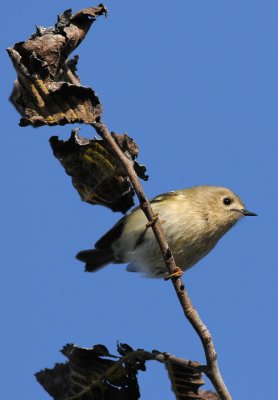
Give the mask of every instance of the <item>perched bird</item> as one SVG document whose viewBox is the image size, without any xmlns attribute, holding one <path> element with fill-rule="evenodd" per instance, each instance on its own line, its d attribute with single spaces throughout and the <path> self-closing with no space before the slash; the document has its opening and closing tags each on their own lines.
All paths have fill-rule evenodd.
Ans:
<svg viewBox="0 0 278 400">
<path fill-rule="evenodd" d="M 239 197 L 227 188 L 214 186 L 197 186 L 187 189 L 174 191 L 159 195 L 151 201 L 152 208 L 158 215 L 171 250 L 174 256 L 177 265 L 183 272 L 193 266 L 213 249 L 221 237 L 238 221 L 244 216 L 256 216 L 256 214 L 248 211 Z M 86 271 L 92 272 L 96 271 L 110 263 L 128 263 L 127 270 L 131 272 L 140 272 L 149 277 L 163 277 L 167 271 L 158 245 L 151 228 L 148 229 L 147 219 L 140 208 L 136 207 L 131 213 L 125 216 L 95 244 L 95 249 L 81 251 L 76 255 L 77 259 L 86 263 Z"/>
</svg>

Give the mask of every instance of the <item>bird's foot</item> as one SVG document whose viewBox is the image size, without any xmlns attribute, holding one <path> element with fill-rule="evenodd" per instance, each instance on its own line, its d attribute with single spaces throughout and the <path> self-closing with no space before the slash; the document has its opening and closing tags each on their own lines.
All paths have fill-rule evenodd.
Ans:
<svg viewBox="0 0 278 400">
<path fill-rule="evenodd" d="M 160 214 L 156 213 L 152 219 L 153 220 L 148 221 L 148 223 L 146 225 L 146 229 L 150 228 L 151 227 L 156 223 L 158 219 L 158 215 Z"/>
<path fill-rule="evenodd" d="M 165 282 L 166 281 L 173 278 L 178 278 L 182 276 L 183 274 L 183 272 L 181 268 L 177 266 L 173 269 L 173 272 L 169 274 L 167 274 L 164 278 Z"/>
</svg>

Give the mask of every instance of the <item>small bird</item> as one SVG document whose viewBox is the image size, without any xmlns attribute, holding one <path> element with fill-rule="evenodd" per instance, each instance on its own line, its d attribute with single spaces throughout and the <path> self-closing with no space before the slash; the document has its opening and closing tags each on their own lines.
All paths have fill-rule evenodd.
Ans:
<svg viewBox="0 0 278 400">
<path fill-rule="evenodd" d="M 152 208 L 158 216 L 179 270 L 185 271 L 193 266 L 213 249 L 221 237 L 228 231 L 244 216 L 256 216 L 254 212 L 247 211 L 241 199 L 230 190 L 224 187 L 212 186 L 197 186 L 187 189 L 168 192 L 155 197 L 151 202 Z M 167 270 L 157 242 L 152 231 L 147 223 L 146 217 L 140 208 L 136 207 L 127 215 L 118 221 L 95 245 L 95 249 L 81 251 L 76 255 L 77 259 L 86 263 L 85 271 L 94 272 L 111 263 L 117 264 L 122 263 L 128 263 L 127 271 L 134 272 L 140 272 L 149 277 L 164 277 Z"/>
</svg>

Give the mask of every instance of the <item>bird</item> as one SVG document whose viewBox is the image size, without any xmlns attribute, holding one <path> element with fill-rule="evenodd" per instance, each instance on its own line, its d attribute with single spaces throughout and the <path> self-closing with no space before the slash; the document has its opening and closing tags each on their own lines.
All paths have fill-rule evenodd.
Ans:
<svg viewBox="0 0 278 400">
<path fill-rule="evenodd" d="M 196 186 L 181 190 L 172 191 L 159 195 L 150 201 L 153 210 L 159 218 L 168 243 L 174 257 L 178 269 L 173 276 L 179 276 L 185 271 L 194 266 L 214 248 L 221 237 L 226 233 L 241 219 L 246 216 L 257 216 L 252 212 L 248 211 L 240 198 L 228 188 L 217 186 L 205 185 L 207 186 Z M 144 214 L 140 207 L 136 207 L 128 214 L 123 217 L 105 234 L 96 243 L 94 249 L 80 251 L 75 257 L 85 263 L 85 271 L 94 272 L 111 263 L 116 264 L 127 263 L 127 272 L 139 272 L 148 277 L 155 278 L 166 277 L 167 269 L 159 246 Z"/>
</svg>

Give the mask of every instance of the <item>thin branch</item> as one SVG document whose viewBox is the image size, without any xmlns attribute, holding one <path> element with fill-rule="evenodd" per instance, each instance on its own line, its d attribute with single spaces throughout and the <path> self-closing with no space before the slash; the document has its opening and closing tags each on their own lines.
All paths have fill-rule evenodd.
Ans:
<svg viewBox="0 0 278 400">
<path fill-rule="evenodd" d="M 101 383 L 103 379 L 108 377 L 114 374 L 119 366 L 127 362 L 138 359 L 142 359 L 145 361 L 153 360 L 161 363 L 165 363 L 168 361 L 172 362 L 179 366 L 184 367 L 189 367 L 196 370 L 203 372 L 207 367 L 193 361 L 181 358 L 176 357 L 168 353 L 163 353 L 151 352 L 143 350 L 136 350 L 138 351 L 133 351 L 122 357 L 117 361 L 102 375 L 96 380 L 94 382 L 91 387 Z"/>
<path fill-rule="evenodd" d="M 100 384 L 105 380 L 110 377 L 116 372 L 119 367 L 128 362 L 138 359 L 146 361 L 154 360 L 164 364 L 170 361 L 170 362 L 175 364 L 181 367 L 186 367 L 200 372 L 204 372 L 207 367 L 197 362 L 177 357 L 168 353 L 155 352 L 151 352 L 143 350 L 137 350 L 129 353 L 118 360 L 102 374 L 89 385 L 81 391 L 75 395 L 65 398 L 65 400 L 75 400 L 79 399 L 84 395 L 91 392 L 93 388 Z"/>
<path fill-rule="evenodd" d="M 184 314 L 198 335 L 202 343 L 206 358 L 207 367 L 205 373 L 212 383 L 221 400 L 231 400 L 231 396 L 224 382 L 219 370 L 216 353 L 210 332 L 201 319 L 197 311 L 193 306 L 189 297 L 187 291 L 181 278 L 175 278 L 171 279 L 180 303 L 183 310 Z M 106 139 L 114 153 L 119 159 L 123 166 L 126 170 L 130 180 L 137 195 L 142 209 L 151 225 L 153 231 L 162 253 L 169 274 L 172 274 L 177 266 L 164 234 L 161 223 L 152 209 L 151 205 L 144 192 L 141 184 L 133 167 L 133 162 L 127 158 L 118 145 L 103 122 L 95 122 L 91 124 L 102 138 Z"/>
</svg>

